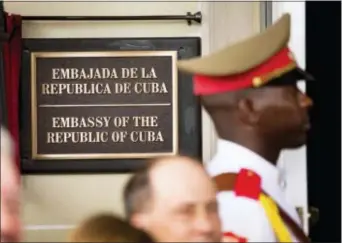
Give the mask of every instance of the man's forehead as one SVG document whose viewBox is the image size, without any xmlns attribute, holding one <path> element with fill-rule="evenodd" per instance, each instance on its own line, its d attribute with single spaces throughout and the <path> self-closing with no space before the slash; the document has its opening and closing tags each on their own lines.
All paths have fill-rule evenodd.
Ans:
<svg viewBox="0 0 342 243">
<path fill-rule="evenodd" d="M 169 162 L 171 164 L 165 164 L 152 171 L 151 176 L 151 182 L 153 189 L 153 194 L 155 195 L 155 199 L 164 201 L 168 203 L 195 203 L 212 200 L 215 196 L 215 190 L 211 180 L 202 167 L 196 164 L 178 163 Z"/>
<path fill-rule="evenodd" d="M 167 209 L 167 208 L 186 207 L 193 207 L 199 205 L 207 205 L 211 203 L 216 203 L 216 197 L 215 193 L 213 193 L 207 190 L 189 190 L 183 189 L 179 190 L 175 187 L 169 187 L 168 189 L 162 190 L 157 191 L 154 195 L 154 201 L 157 206 Z"/>
<path fill-rule="evenodd" d="M 184 182 L 188 182 L 191 178 L 195 178 L 199 180 L 208 180 L 203 168 L 197 163 L 186 158 L 173 158 L 175 159 L 170 159 L 162 161 L 154 166 L 150 173 L 151 181 L 153 185 L 157 187 L 168 186 L 181 186 Z"/>
</svg>

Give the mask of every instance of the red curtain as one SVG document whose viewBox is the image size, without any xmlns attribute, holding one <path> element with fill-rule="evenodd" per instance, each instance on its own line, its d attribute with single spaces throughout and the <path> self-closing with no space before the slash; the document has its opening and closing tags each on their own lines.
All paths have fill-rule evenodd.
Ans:
<svg viewBox="0 0 342 243">
<path fill-rule="evenodd" d="M 19 88 L 20 78 L 21 64 L 22 42 L 22 37 L 21 32 L 22 28 L 22 23 L 21 16 L 5 13 L 6 28 L 6 32 L 10 34 L 11 38 L 5 43 L 3 47 L 4 59 L 4 64 L 6 100 L 7 112 L 8 128 L 13 138 L 15 143 L 16 157 L 16 165 L 18 169 L 18 175 L 20 175 L 20 161 L 19 138 Z"/>
</svg>

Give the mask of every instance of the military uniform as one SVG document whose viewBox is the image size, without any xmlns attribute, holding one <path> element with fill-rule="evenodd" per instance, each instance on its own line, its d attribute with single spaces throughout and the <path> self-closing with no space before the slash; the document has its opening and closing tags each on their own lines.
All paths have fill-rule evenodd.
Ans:
<svg viewBox="0 0 342 243">
<path fill-rule="evenodd" d="M 231 240 L 238 242 L 308 242 L 308 239 L 302 229 L 300 220 L 294 207 L 286 201 L 285 194 L 281 186 L 281 178 L 278 169 L 271 163 L 252 151 L 242 146 L 226 140 L 219 139 L 217 153 L 206 168 L 215 181 L 219 191 L 218 196 L 224 239 L 227 243 Z M 179 70 L 194 74 L 194 94 L 202 96 L 253 88 L 257 88 L 269 85 L 280 85 L 293 84 L 299 80 L 313 80 L 312 76 L 298 66 L 293 54 L 288 46 L 290 35 L 290 17 L 287 13 L 271 27 L 259 34 L 232 45 L 208 56 L 178 61 Z"/>
<path fill-rule="evenodd" d="M 284 209 L 289 216 L 300 226 L 300 220 L 294 207 L 289 204 L 286 200 L 284 191 L 280 184 L 282 179 L 277 168 L 269 162 L 252 151 L 232 142 L 225 140 L 218 140 L 217 153 L 207 167 L 208 172 L 213 178 L 223 173 L 236 173 L 248 177 L 237 187 L 233 187 L 231 191 L 223 191 L 218 193 L 218 200 L 220 207 L 220 215 L 222 219 L 222 223 L 223 231 L 227 234 L 232 234 L 238 237 L 242 237 L 251 242 L 277 242 L 274 232 L 259 198 L 261 188 L 280 206 Z M 291 232 L 291 238 L 298 240 L 295 236 Z M 244 191 L 246 186 L 247 191 Z"/>
</svg>

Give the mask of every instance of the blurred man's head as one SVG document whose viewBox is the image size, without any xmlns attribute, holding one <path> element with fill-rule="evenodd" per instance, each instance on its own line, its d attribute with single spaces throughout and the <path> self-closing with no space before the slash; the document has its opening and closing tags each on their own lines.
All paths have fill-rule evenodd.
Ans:
<svg viewBox="0 0 342 243">
<path fill-rule="evenodd" d="M 221 238 L 221 230 L 216 198 L 216 188 L 200 163 L 186 157 L 174 156 L 154 160 L 149 167 L 133 176 L 127 185 L 124 192 L 126 212 L 128 218 L 135 226 L 143 229 L 153 235 L 155 239 L 161 242 L 218 242 Z"/>
<path fill-rule="evenodd" d="M 14 165 L 14 155 L 12 142 L 11 138 L 9 134 L 5 129 L 1 127 L 1 190 L 1 242 L 18 242 L 20 239 L 20 234 L 21 226 L 20 228 L 19 207 L 19 184 L 16 177 L 16 171 Z"/>
</svg>

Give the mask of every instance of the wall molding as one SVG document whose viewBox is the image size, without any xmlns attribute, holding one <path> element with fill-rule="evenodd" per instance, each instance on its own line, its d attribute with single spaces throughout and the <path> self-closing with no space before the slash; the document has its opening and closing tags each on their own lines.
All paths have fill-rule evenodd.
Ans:
<svg viewBox="0 0 342 243">
<path fill-rule="evenodd" d="M 68 230 L 76 228 L 76 225 L 26 225 L 25 227 L 24 225 L 24 230 L 29 231 L 33 231 L 50 230 Z"/>
<path fill-rule="evenodd" d="M 202 43 L 202 55 L 206 55 L 215 51 L 229 44 L 252 35 L 260 31 L 261 27 L 261 20 L 264 16 L 261 15 L 260 8 L 261 10 L 260 2 L 212 2 L 201 2 L 201 9 L 203 16 L 203 22 L 201 31 Z M 202 108 L 202 115 L 203 159 L 205 163 L 209 162 L 216 153 L 217 134 L 210 118 L 206 111 Z"/>
</svg>

